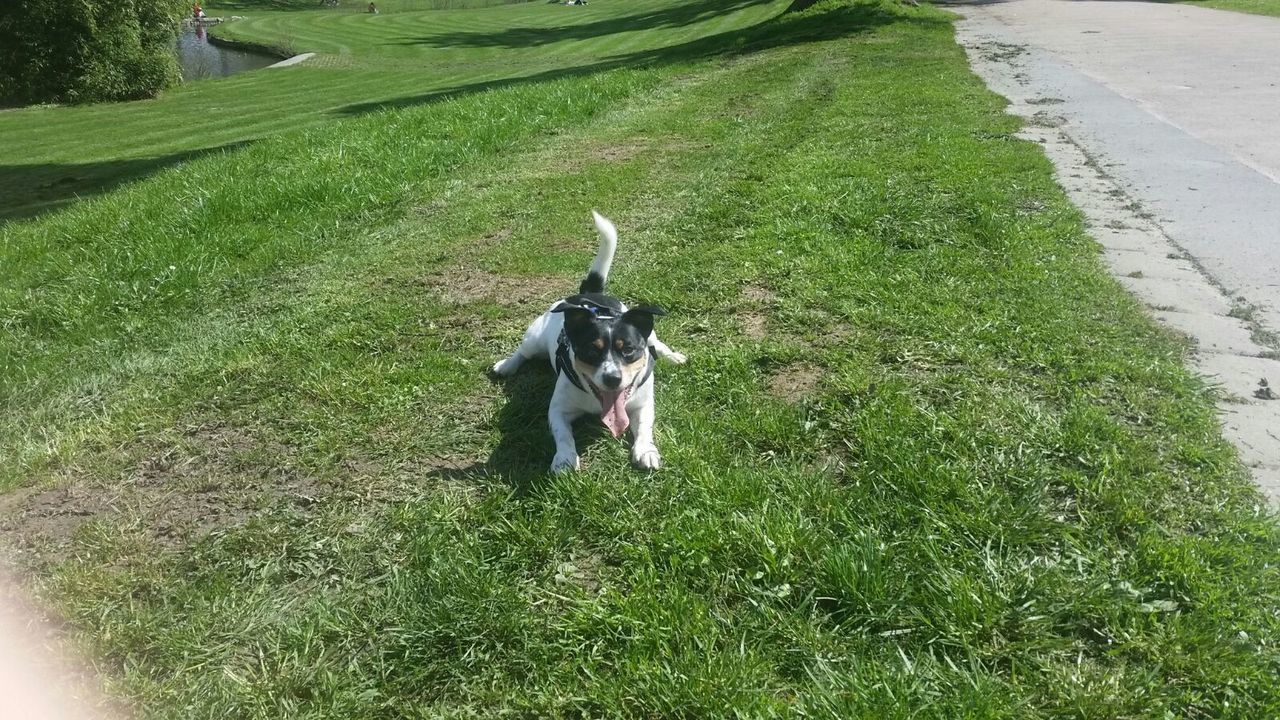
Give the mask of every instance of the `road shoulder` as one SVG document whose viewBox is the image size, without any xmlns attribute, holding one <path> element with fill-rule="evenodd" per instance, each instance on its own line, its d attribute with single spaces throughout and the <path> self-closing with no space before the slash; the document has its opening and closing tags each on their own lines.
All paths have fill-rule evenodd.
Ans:
<svg viewBox="0 0 1280 720">
<path fill-rule="evenodd" d="M 1280 504 L 1280 418 L 1280 400 L 1268 398 L 1280 390 L 1280 363 L 1260 314 L 1225 290 L 1171 234 L 1163 221 L 1146 211 L 1129 184 L 1114 176 L 1088 126 L 1069 116 L 1073 104 L 1090 104 L 1089 112 L 1128 113 L 1134 123 L 1162 124 L 1129 101 L 1063 63 L 1052 54 L 1022 43 L 1010 29 L 975 8 L 964 8 L 965 19 L 957 24 L 957 39 L 968 54 L 972 67 L 991 89 L 1009 99 L 1009 112 L 1028 121 L 1020 136 L 1040 144 L 1055 167 L 1057 178 L 1072 202 L 1080 208 L 1112 274 L 1149 308 L 1155 318 L 1192 339 L 1198 348 L 1190 360 L 1197 371 L 1221 388 L 1217 405 L 1225 437 L 1235 444 L 1261 490 L 1273 504 Z M 1166 124 L 1157 131 L 1173 136 L 1180 131 Z M 1172 142 L 1195 143 L 1188 136 Z"/>
</svg>

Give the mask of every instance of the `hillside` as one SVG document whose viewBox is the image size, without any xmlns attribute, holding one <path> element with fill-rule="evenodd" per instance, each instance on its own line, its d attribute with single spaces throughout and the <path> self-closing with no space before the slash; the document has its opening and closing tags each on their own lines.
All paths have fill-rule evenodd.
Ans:
<svg viewBox="0 0 1280 720">
<path fill-rule="evenodd" d="M 85 200 L 0 226 L 0 457 L 0 540 L 40 600 L 62 615 L 114 695 L 149 717 L 697 717 L 1058 718 L 1269 717 L 1277 709 L 1277 529 L 1216 424 L 1211 390 L 1184 369 L 1185 344 L 1160 329 L 1108 275 L 1042 154 L 968 68 L 945 12 L 862 0 L 824 0 L 803 13 L 779 14 L 780 5 L 735 3 L 635 32 L 636 13 L 689 13 L 681 2 L 593 3 L 581 29 L 529 19 L 577 9 L 540 4 L 379 14 L 389 44 L 406 32 L 451 38 L 386 52 L 408 64 L 456 50 L 524 74 L 451 94 L 363 87 L 333 41 L 347 25 L 298 12 L 297 38 L 331 54 L 317 67 L 185 89 L 148 106 L 23 110 L 0 124 L 50 114 L 45 137 L 120 117 L 119 148 L 184 98 L 297 80 L 298 130 L 285 109 L 226 116 L 226 136 L 257 140 L 186 160 Z M 548 476 L 552 445 L 544 420 L 554 375 L 536 363 L 498 384 L 484 370 L 514 347 L 529 319 L 575 289 L 594 252 L 591 208 L 613 217 L 621 236 L 610 291 L 669 309 L 657 330 L 690 363 L 657 367 L 657 439 L 667 466 L 649 475 L 630 468 L 626 446 L 585 420 L 578 428 L 582 472 Z M 341 72 L 372 112 L 315 110 L 323 79 Z M 283 10 L 237 29 L 264 41 L 290 20 Z M 408 29 L 429 11 L 438 26 Z"/>
</svg>

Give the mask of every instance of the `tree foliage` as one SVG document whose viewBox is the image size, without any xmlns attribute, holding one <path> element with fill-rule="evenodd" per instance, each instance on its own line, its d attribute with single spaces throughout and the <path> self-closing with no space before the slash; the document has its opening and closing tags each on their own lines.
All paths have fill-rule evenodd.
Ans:
<svg viewBox="0 0 1280 720">
<path fill-rule="evenodd" d="M 0 3 L 0 103 L 17 104 L 139 99 L 153 96 L 181 79 L 173 46 L 184 6 L 183 0 L 5 0 Z"/>
</svg>

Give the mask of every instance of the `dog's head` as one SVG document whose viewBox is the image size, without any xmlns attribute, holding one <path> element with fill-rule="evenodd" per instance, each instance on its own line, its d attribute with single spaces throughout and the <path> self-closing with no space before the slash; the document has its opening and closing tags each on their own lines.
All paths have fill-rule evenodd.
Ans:
<svg viewBox="0 0 1280 720">
<path fill-rule="evenodd" d="M 564 314 L 565 335 L 571 350 L 575 370 L 592 385 L 591 389 L 604 401 L 620 392 L 628 391 L 647 368 L 649 340 L 653 330 L 655 317 L 666 314 L 662 308 L 650 305 L 644 305 L 624 310 L 622 304 L 612 297 L 595 293 L 585 293 L 569 297 L 551 310 Z"/>
</svg>

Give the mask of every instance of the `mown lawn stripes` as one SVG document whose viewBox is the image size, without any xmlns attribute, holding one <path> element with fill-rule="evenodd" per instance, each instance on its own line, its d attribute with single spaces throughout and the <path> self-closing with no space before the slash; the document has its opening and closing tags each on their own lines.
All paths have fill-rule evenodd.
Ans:
<svg viewBox="0 0 1280 720">
<path fill-rule="evenodd" d="M 295 51 L 325 52 L 308 66 L 252 72 L 221 80 L 200 81 L 148 101 L 84 107 L 32 108 L 0 113 L 0 145 L 6 165 L 0 165 L 0 214 L 26 215 L 40 207 L 65 203 L 77 194 L 109 186 L 113 163 L 123 160 L 170 157 L 227 146 L 344 117 L 390 102 L 425 102 L 438 93 L 464 90 L 484 82 L 517 80 L 549 72 L 585 70 L 600 62 L 613 63 L 631 53 L 677 46 L 689 39 L 730 28 L 749 28 L 775 15 L 786 5 L 780 0 L 718 2 L 690 15 L 677 0 L 639 0 L 626 6 L 570 8 L 533 3 L 466 10 L 406 10 L 373 16 L 357 12 L 242 10 L 249 18 L 212 29 L 234 39 L 272 46 L 285 42 Z M 458 33 L 478 37 L 512 31 L 572 29 L 605 21 L 613 31 L 600 36 L 558 41 L 519 47 L 439 47 L 433 39 Z M 626 19 L 674 10 L 697 20 L 684 27 L 628 28 Z M 124 178 L 135 164 L 121 163 Z"/>
</svg>

